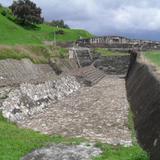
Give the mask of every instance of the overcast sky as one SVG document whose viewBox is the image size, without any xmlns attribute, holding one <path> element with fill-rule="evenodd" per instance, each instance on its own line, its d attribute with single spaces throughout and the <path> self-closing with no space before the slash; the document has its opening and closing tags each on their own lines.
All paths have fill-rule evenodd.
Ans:
<svg viewBox="0 0 160 160">
<path fill-rule="evenodd" d="M 50 21 L 54 19 L 63 19 L 67 24 L 73 28 L 80 28 L 85 29 L 91 32 L 96 35 L 120 35 L 127 36 L 132 38 L 149 39 L 160 40 L 160 0 L 33 0 L 37 5 L 43 9 L 43 15 L 46 20 Z M 13 0 L 0 0 L 0 4 L 7 6 L 11 4 Z"/>
</svg>

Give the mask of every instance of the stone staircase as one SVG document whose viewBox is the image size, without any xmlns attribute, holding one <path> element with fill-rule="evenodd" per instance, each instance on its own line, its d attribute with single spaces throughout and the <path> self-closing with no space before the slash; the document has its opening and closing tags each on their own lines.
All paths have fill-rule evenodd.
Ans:
<svg viewBox="0 0 160 160">
<path fill-rule="evenodd" d="M 80 68 L 83 67 L 91 65 L 93 62 L 92 53 L 91 55 L 90 49 L 86 48 L 74 48 L 70 49 L 72 50 L 74 54 L 74 58 L 76 59 L 77 63 Z"/>
<path fill-rule="evenodd" d="M 103 78 L 105 77 L 105 73 L 100 70 L 96 68 L 92 65 L 85 67 L 75 70 L 72 71 L 71 74 L 72 75 L 76 77 L 80 82 L 81 83 L 82 83 L 88 86 L 91 86 L 97 83 Z"/>
<path fill-rule="evenodd" d="M 88 66 L 92 64 L 92 58 L 90 54 L 89 55 L 89 50 L 77 50 L 77 56 L 79 60 L 81 67 Z"/>
</svg>

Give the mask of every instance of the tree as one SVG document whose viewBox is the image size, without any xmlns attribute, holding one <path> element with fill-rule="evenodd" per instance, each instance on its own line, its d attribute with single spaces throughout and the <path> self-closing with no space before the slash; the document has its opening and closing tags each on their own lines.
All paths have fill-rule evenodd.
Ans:
<svg viewBox="0 0 160 160">
<path fill-rule="evenodd" d="M 63 20 L 54 20 L 51 22 L 46 23 L 52 26 L 57 27 L 58 26 L 60 28 L 65 28 L 69 29 L 69 26 L 63 22 L 65 21 Z"/>
<path fill-rule="evenodd" d="M 41 16 L 41 8 L 37 7 L 35 3 L 34 3 L 29 0 L 17 0 L 19 1 L 14 1 L 12 5 L 10 7 L 11 11 L 12 9 L 13 14 L 19 22 L 23 25 L 30 25 L 39 24 L 43 22 L 43 18 Z"/>
</svg>

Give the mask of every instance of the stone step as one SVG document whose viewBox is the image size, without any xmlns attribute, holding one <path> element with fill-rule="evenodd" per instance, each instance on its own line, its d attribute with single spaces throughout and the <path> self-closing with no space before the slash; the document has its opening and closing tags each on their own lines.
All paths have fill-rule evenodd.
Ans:
<svg viewBox="0 0 160 160">
<path fill-rule="evenodd" d="M 97 74 L 97 70 L 91 70 L 87 72 L 84 72 L 84 75 L 87 76 L 93 75 Z"/>
<path fill-rule="evenodd" d="M 102 76 L 97 79 L 93 81 L 92 80 L 92 85 L 96 84 L 97 83 L 105 77 L 106 76 Z"/>
<path fill-rule="evenodd" d="M 88 70 L 90 71 L 85 71 L 84 74 L 86 75 L 90 75 L 95 74 L 100 72 L 100 70 L 98 69 L 92 68 L 94 69 Z"/>
<path fill-rule="evenodd" d="M 72 73 L 72 75 L 76 76 L 79 80 L 80 77 L 80 81 L 89 86 L 91 86 L 99 82 L 105 75 L 105 73 L 104 73 L 98 69 L 93 66 L 86 66 L 88 67 L 84 67 L 77 70 L 74 70 Z"/>
<path fill-rule="evenodd" d="M 89 75 L 91 76 L 86 76 L 86 79 L 91 81 L 92 82 L 96 81 L 96 80 L 105 76 L 103 73 L 96 73 L 98 74 Z"/>
<path fill-rule="evenodd" d="M 92 58 L 90 54 L 89 50 L 77 50 L 76 53 L 76 58 L 81 68 L 82 67 L 83 67 L 91 65 L 93 61 L 92 62 Z"/>
<path fill-rule="evenodd" d="M 95 79 L 91 78 L 93 79 L 87 78 L 84 79 L 84 83 L 89 86 L 92 86 L 99 82 L 101 79 L 105 77 L 105 75 L 102 75 L 100 76 L 93 78 Z"/>
<path fill-rule="evenodd" d="M 84 74 L 89 72 L 90 73 L 94 71 L 98 71 L 96 70 L 100 71 L 100 70 L 96 68 L 92 65 L 87 67 L 82 68 Z"/>
<path fill-rule="evenodd" d="M 104 78 L 104 75 L 91 81 L 91 86 L 97 83 L 102 79 Z"/>
<path fill-rule="evenodd" d="M 91 79 L 91 80 L 97 77 L 97 78 L 105 74 L 101 72 L 96 71 L 98 72 L 96 72 L 91 74 L 86 75 L 86 78 Z"/>
</svg>

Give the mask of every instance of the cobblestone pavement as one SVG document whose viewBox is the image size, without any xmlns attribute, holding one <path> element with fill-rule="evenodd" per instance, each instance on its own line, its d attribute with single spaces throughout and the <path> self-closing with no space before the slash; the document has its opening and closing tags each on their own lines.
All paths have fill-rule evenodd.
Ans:
<svg viewBox="0 0 160 160">
<path fill-rule="evenodd" d="M 91 140 L 96 140 L 107 143 L 116 145 L 119 144 L 127 145 L 131 145 L 131 134 L 128 128 L 128 109 L 129 107 L 126 96 L 125 84 L 124 77 L 116 75 L 112 76 L 106 75 L 99 83 L 91 87 L 83 87 L 77 92 L 68 97 L 65 98 L 57 103 L 50 106 L 44 111 L 33 116 L 26 120 L 19 122 L 19 125 L 22 127 L 30 128 L 43 133 L 48 134 L 54 134 L 67 136 L 82 137 L 88 138 Z"/>
</svg>

